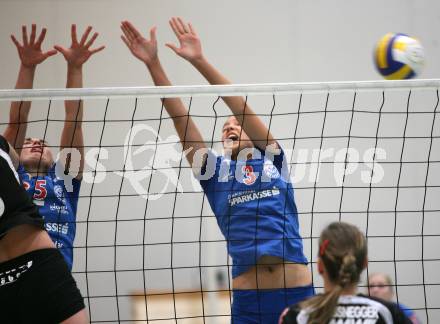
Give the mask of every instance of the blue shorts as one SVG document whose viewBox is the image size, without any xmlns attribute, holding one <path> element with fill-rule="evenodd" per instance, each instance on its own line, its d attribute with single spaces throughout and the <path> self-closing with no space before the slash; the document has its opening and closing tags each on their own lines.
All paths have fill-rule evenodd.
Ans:
<svg viewBox="0 0 440 324">
<path fill-rule="evenodd" d="M 309 286 L 281 289 L 242 290 L 233 290 L 233 299 L 231 324 L 278 324 L 279 317 L 286 307 L 287 307 L 300 302 L 315 294 L 314 287 L 310 284 Z"/>
</svg>

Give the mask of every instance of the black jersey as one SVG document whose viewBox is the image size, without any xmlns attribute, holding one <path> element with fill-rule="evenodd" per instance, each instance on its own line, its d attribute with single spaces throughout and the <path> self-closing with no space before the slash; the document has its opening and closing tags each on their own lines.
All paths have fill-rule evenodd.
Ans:
<svg viewBox="0 0 440 324">
<path fill-rule="evenodd" d="M 367 296 L 362 295 L 352 296 L 344 296 L 339 296 L 339 300 L 334 315 L 328 324 L 346 324 L 350 323 L 363 324 L 411 324 L 411 322 L 399 308 L 396 304 Z M 288 309 L 281 315 L 280 324 L 307 324 L 309 315 L 309 312 L 305 309 L 300 309 L 298 305 L 294 305 Z"/>
<path fill-rule="evenodd" d="M 20 183 L 18 175 L 13 166 L 9 153 L 9 146 L 7 141 L 0 134 L 0 239 L 12 228 L 23 224 L 32 224 L 44 229 L 43 220 L 39 214 L 37 208 L 33 203 Z"/>
</svg>

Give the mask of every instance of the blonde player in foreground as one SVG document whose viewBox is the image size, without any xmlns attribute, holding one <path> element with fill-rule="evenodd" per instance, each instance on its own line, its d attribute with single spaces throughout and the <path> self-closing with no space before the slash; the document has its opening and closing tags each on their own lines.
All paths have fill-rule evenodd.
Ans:
<svg viewBox="0 0 440 324">
<path fill-rule="evenodd" d="M 367 267 L 367 243 L 365 237 L 355 225 L 342 222 L 334 222 L 322 231 L 319 242 L 318 270 L 324 281 L 324 293 L 286 309 L 280 318 L 280 324 L 322 324 L 326 323 L 337 324 L 355 323 L 376 324 L 390 324 L 397 323 L 412 324 L 395 304 L 371 297 L 357 294 L 357 287 L 362 271 Z"/>
<path fill-rule="evenodd" d="M 226 239 L 228 252 L 233 261 L 232 269 L 233 287 L 232 323 L 236 324 L 247 323 L 277 323 L 280 314 L 287 305 L 298 302 L 314 294 L 310 272 L 304 255 L 292 185 L 286 175 L 284 153 L 266 126 L 241 97 L 222 97 L 234 115 L 223 124 L 222 139 L 225 150 L 225 156 L 217 156 L 207 148 L 197 126 L 179 98 L 164 98 L 164 105 L 168 113 L 172 118 L 184 150 L 190 150 L 186 157 L 192 166 L 216 216 L 219 227 Z M 186 24 L 179 18 L 172 18 L 169 24 L 180 42 L 180 47 L 171 44 L 167 44 L 175 53 L 188 61 L 212 84 L 230 84 L 228 80 L 206 60 L 203 54 L 200 39 L 191 24 Z M 123 34 L 122 39 L 135 57 L 145 64 L 156 86 L 167 86 L 171 85 L 160 63 L 158 52 L 155 26 L 150 31 L 150 38 L 145 38 L 128 20 L 121 23 Z"/>
</svg>

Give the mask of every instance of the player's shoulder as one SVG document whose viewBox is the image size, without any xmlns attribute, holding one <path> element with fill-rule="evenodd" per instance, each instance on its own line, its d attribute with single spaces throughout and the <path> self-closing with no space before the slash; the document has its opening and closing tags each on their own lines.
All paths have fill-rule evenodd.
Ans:
<svg viewBox="0 0 440 324">
<path fill-rule="evenodd" d="M 298 303 L 285 309 L 281 315 L 279 320 L 279 324 L 288 324 L 299 323 L 298 321 L 298 317 L 302 311 Z"/>
<path fill-rule="evenodd" d="M 388 302 L 374 297 L 358 294 L 359 295 L 340 296 L 338 302 L 338 307 L 342 307 L 340 311 L 347 311 L 352 312 L 353 307 L 362 306 L 366 306 L 381 319 L 380 323 L 396 323 L 411 324 L 410 320 L 407 318 L 397 304 L 392 302 Z M 300 324 L 308 322 L 309 310 L 303 309 L 297 304 L 286 309 L 281 316 L 279 323 L 282 324 L 293 324 L 295 323 Z"/>
<path fill-rule="evenodd" d="M 411 324 L 411 321 L 406 317 L 404 313 L 401 309 L 398 304 L 390 301 L 386 301 L 382 299 L 376 297 L 364 295 L 363 294 L 359 294 L 355 297 L 362 298 L 369 301 L 369 304 L 375 305 L 380 310 L 382 310 L 382 314 L 386 317 L 385 315 L 390 314 L 394 323 L 406 323 Z"/>
<path fill-rule="evenodd" d="M 371 303 L 376 303 L 381 304 L 386 307 L 392 309 L 394 309 L 398 305 L 392 302 L 386 301 L 380 298 L 375 297 L 363 294 L 358 294 L 353 298 L 362 299 L 368 301 Z"/>
</svg>

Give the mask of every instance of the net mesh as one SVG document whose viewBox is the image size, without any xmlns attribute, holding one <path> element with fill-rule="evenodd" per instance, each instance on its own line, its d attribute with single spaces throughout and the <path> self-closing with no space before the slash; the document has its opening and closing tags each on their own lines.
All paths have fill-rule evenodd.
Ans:
<svg viewBox="0 0 440 324">
<path fill-rule="evenodd" d="M 359 286 L 365 291 L 368 273 L 385 272 L 391 276 L 397 300 L 415 310 L 421 321 L 435 323 L 440 320 L 440 276 L 439 271 L 440 211 L 440 125 L 438 119 L 438 80 L 429 81 L 291 85 L 268 85 L 213 87 L 177 87 L 161 88 L 60 90 L 1 91 L 3 109 L 8 110 L 8 100 L 20 98 L 33 99 L 27 135 L 45 139 L 56 153 L 63 123 L 63 99 L 82 97 L 84 104 L 85 170 L 78 205 L 73 274 L 84 296 L 91 323 L 226 323 L 230 321 L 231 297 L 231 262 L 226 251 L 226 244 L 207 201 L 185 158 L 171 118 L 167 115 L 160 97 L 181 97 L 209 147 L 221 153 L 220 131 L 226 118 L 231 115 L 219 96 L 226 94 L 244 94 L 248 103 L 264 121 L 285 152 L 294 188 L 301 233 L 317 291 L 322 291 L 322 281 L 315 268 L 318 236 L 325 225 L 332 221 L 343 220 L 357 225 L 367 236 L 369 248 L 369 264 Z M 8 122 L 6 113 L 0 118 L 0 131 L 4 130 Z"/>
</svg>

